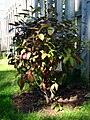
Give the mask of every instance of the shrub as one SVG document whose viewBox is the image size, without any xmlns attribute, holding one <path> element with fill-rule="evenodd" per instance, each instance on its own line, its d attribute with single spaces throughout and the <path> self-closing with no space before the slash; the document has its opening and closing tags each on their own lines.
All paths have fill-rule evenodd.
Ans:
<svg viewBox="0 0 90 120">
<path fill-rule="evenodd" d="M 26 21 L 22 20 L 18 20 L 20 21 L 13 23 L 15 24 L 10 23 L 10 25 L 13 25 L 17 31 L 14 37 L 13 38 L 13 43 L 15 47 L 14 56 L 14 67 L 17 69 L 18 73 L 17 75 L 18 79 L 18 84 L 20 87 L 20 89 L 23 89 L 25 83 L 28 83 L 30 86 L 31 87 L 35 86 L 41 90 L 44 94 L 47 100 L 48 97 L 47 103 L 50 100 L 48 99 L 53 97 L 53 93 L 52 95 L 48 94 L 48 92 L 55 93 L 55 91 L 53 91 L 58 89 L 58 85 L 61 84 L 63 79 L 65 79 L 67 72 L 68 71 L 73 68 L 79 63 L 81 62 L 81 60 L 79 56 L 80 46 L 78 49 L 78 42 L 80 42 L 77 36 L 77 29 L 73 21 L 67 20 L 62 20 L 62 22 L 60 22 L 54 17 L 49 18 L 45 16 L 46 17 L 30 18 Z M 59 78 L 58 76 L 59 73 Z"/>
</svg>

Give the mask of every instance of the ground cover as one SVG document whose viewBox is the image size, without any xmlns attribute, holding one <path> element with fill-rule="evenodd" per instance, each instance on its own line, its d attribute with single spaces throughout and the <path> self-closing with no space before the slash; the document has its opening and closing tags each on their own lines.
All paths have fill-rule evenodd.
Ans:
<svg viewBox="0 0 90 120">
<path fill-rule="evenodd" d="M 62 89 L 62 93 L 56 97 L 57 101 L 63 106 L 63 109 L 61 111 L 57 112 L 55 110 L 51 109 L 50 105 L 46 105 L 42 97 L 39 96 L 38 91 L 37 90 L 37 94 L 36 91 L 31 92 L 25 88 L 24 89 L 23 91 L 21 91 L 20 90 L 15 79 L 16 70 L 10 64 L 8 67 L 8 61 L 5 57 L 5 59 L 0 59 L 0 120 L 90 120 L 90 100 L 87 101 L 84 97 L 87 92 L 84 88 L 82 89 L 76 89 L 78 88 L 72 89 L 68 88 L 64 89 Z M 25 93 L 24 91 L 25 90 Z"/>
</svg>

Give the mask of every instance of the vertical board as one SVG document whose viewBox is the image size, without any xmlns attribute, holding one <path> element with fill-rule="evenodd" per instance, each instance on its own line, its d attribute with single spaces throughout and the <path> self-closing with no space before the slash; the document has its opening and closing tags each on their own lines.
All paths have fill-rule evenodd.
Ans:
<svg viewBox="0 0 90 120">
<path fill-rule="evenodd" d="M 47 0 L 48 2 L 48 8 L 51 9 L 52 8 L 52 4 L 53 0 Z"/>
<path fill-rule="evenodd" d="M 38 6 L 38 0 L 35 0 L 35 10 Z M 35 15 L 35 17 L 38 17 L 38 12 L 36 12 Z"/>
<path fill-rule="evenodd" d="M 87 35 L 86 37 L 86 30 L 87 32 L 86 27 L 86 18 L 87 20 L 86 15 L 87 11 L 86 10 L 86 0 L 82 0 L 82 15 L 81 28 L 81 40 L 85 41 L 87 38 L 86 39 Z M 83 60 L 83 63 L 81 65 L 81 72 L 82 76 L 84 76 L 87 80 L 87 51 L 83 49 L 81 52 L 81 56 Z"/>
<path fill-rule="evenodd" d="M 38 0 L 32 0 L 31 5 L 35 10 L 38 6 Z M 35 12 L 37 13 L 33 14 L 34 17 L 38 17 L 38 12 Z"/>
<path fill-rule="evenodd" d="M 82 24 L 81 22 L 82 26 L 81 33 L 81 38 L 82 40 L 86 40 L 87 38 L 87 34 L 86 36 L 87 32 L 86 34 L 87 28 L 87 20 L 86 22 L 87 18 L 87 10 L 86 6 L 87 8 L 86 1 L 87 0 L 82 0 Z"/>
<path fill-rule="evenodd" d="M 47 9 L 51 9 L 52 8 L 52 4 L 53 0 L 47 0 Z M 49 18 L 53 16 L 52 15 L 48 13 L 47 14 L 47 15 Z"/>
<path fill-rule="evenodd" d="M 27 3 L 28 1 L 27 0 L 25 1 L 26 5 L 26 10 L 27 8 Z"/>
<path fill-rule="evenodd" d="M 88 41 L 90 41 L 90 0 L 87 0 L 87 4 L 86 2 L 87 6 L 86 8 L 87 10 L 87 27 L 88 25 L 87 29 L 87 33 L 88 37 L 87 35 Z"/>
<path fill-rule="evenodd" d="M 40 0 L 41 13 L 41 17 L 45 16 L 45 1 L 44 0 Z"/>
<path fill-rule="evenodd" d="M 56 10 L 58 14 L 57 19 L 58 21 L 62 21 L 63 6 L 62 1 L 63 0 L 55 0 L 55 4 Z"/>
<path fill-rule="evenodd" d="M 77 21 L 78 29 L 78 36 L 81 40 L 81 27 L 82 15 L 82 0 L 75 0 L 75 14 L 76 12 L 75 17 L 77 17 Z"/>
<path fill-rule="evenodd" d="M 74 19 L 75 17 L 75 0 L 65 0 L 65 18 L 68 19 Z"/>
<path fill-rule="evenodd" d="M 28 0 L 27 4 L 27 8 L 31 11 L 30 13 L 30 16 L 32 16 L 32 12 L 31 14 L 32 10 L 32 7 L 31 9 L 32 3 L 32 1 L 30 0 Z"/>
<path fill-rule="evenodd" d="M 78 12 L 80 11 L 82 6 L 81 7 L 82 1 L 83 0 L 75 0 L 75 11 L 79 11 Z"/>
<path fill-rule="evenodd" d="M 87 41 L 90 42 L 90 0 L 82 0 L 82 25 L 81 34 L 81 38 L 83 41 Z M 82 69 L 82 73 L 84 76 L 88 81 L 88 84 L 90 82 L 89 78 L 90 80 L 90 51 L 86 49 L 87 50 L 83 50 L 81 54 L 81 55 L 83 59 Z"/>
<path fill-rule="evenodd" d="M 90 0 L 87 0 L 87 4 L 86 2 L 87 8 L 86 6 L 87 10 L 87 38 L 89 43 L 90 41 Z M 89 81 L 90 75 L 90 51 L 88 49 L 87 52 L 87 77 Z"/>
</svg>

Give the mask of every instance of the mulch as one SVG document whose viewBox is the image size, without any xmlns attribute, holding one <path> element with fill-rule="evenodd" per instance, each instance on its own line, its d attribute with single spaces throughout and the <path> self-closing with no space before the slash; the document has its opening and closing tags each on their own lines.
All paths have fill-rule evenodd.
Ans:
<svg viewBox="0 0 90 120">
<path fill-rule="evenodd" d="M 59 91 L 56 96 L 53 102 L 61 103 L 59 104 L 61 105 L 63 109 L 62 110 L 58 112 L 51 108 L 51 102 L 50 104 L 46 104 L 46 102 L 43 96 L 41 96 L 38 90 L 31 91 L 27 90 L 21 94 L 17 95 L 14 95 L 13 98 L 13 106 L 15 109 L 21 111 L 19 112 L 27 113 L 34 112 L 38 112 L 44 115 L 46 114 L 51 115 L 55 115 L 59 113 L 60 112 L 64 112 L 64 110 L 68 109 L 75 110 L 79 109 L 79 105 L 80 106 L 86 101 L 85 96 L 87 94 L 87 90 L 83 88 L 73 88 L 75 89 L 65 88 L 67 89 L 63 89 L 59 90 Z"/>
</svg>

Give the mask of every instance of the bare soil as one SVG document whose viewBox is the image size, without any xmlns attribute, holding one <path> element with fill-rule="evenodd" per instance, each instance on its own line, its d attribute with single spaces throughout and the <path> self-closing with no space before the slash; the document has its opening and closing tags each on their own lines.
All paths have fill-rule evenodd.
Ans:
<svg viewBox="0 0 90 120">
<path fill-rule="evenodd" d="M 67 89 L 58 90 L 61 91 L 57 93 L 57 95 L 54 100 L 55 100 L 54 102 L 60 103 L 61 107 L 62 105 L 62 110 L 57 112 L 58 111 L 54 111 L 56 110 L 51 108 L 51 103 L 47 104 L 46 103 L 46 102 L 43 96 L 41 96 L 38 90 L 30 91 L 28 90 L 19 95 L 17 95 L 13 96 L 13 105 L 16 110 L 18 110 L 18 109 L 22 112 L 24 113 L 35 112 L 35 111 L 38 112 L 43 115 L 55 115 L 59 113 L 59 112 L 63 112 L 67 109 L 75 110 L 79 109 L 79 105 L 80 106 L 86 101 L 85 96 L 87 93 L 87 92 L 84 88 L 80 89 L 73 88 L 75 89 L 65 88 Z"/>
</svg>

